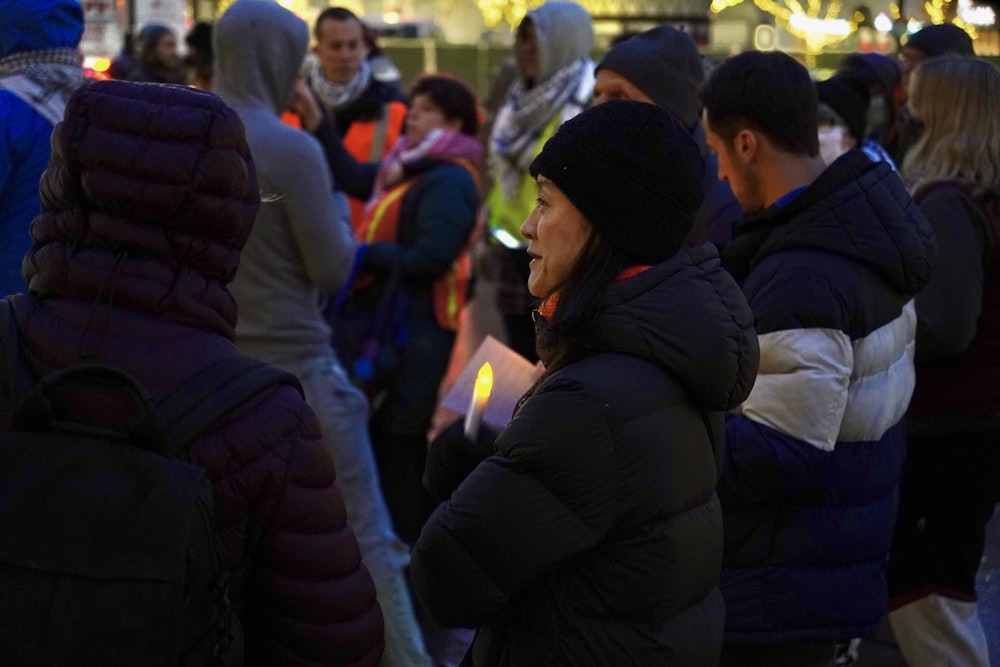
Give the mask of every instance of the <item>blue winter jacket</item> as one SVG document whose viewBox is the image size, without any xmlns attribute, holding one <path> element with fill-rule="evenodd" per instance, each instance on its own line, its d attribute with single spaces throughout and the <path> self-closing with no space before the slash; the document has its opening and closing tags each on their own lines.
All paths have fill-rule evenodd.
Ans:
<svg viewBox="0 0 1000 667">
<path fill-rule="evenodd" d="M 50 137 L 53 125 L 18 96 L 0 86 L 0 296 L 24 291 L 26 287 L 21 274 L 21 261 L 31 245 L 28 229 L 32 219 L 40 210 L 38 191 L 39 179 L 47 164 L 50 153 Z M 83 31 L 82 7 L 74 0 L 4 0 L 0 9 L 0 78 L 6 76 L 15 54 L 62 49 L 76 49 Z"/>
<path fill-rule="evenodd" d="M 773 207 L 747 220 L 724 250 L 724 263 L 741 285 L 756 318 L 761 358 L 759 375 L 750 396 L 726 423 L 727 453 L 719 488 L 725 527 L 725 557 L 721 586 L 727 606 L 726 644 L 740 645 L 842 640 L 872 634 L 885 611 L 887 595 L 884 572 L 896 511 L 898 486 L 905 449 L 902 419 L 914 389 L 915 294 L 928 281 L 937 250 L 931 228 L 888 163 L 872 163 L 863 153 L 854 150 L 838 159 L 806 190 L 784 207 Z"/>
</svg>

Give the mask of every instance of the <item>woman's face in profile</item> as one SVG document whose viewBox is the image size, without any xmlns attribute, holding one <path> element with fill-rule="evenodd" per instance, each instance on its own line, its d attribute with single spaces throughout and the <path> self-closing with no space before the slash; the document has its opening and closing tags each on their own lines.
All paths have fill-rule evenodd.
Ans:
<svg viewBox="0 0 1000 667">
<path fill-rule="evenodd" d="M 458 132 L 461 127 L 461 119 L 448 119 L 443 110 L 435 104 L 428 94 L 420 94 L 413 97 L 406 116 L 405 127 L 406 136 L 412 146 L 418 143 L 434 129 L 446 129 Z"/>
<path fill-rule="evenodd" d="M 592 233 L 592 225 L 552 181 L 540 174 L 537 179 L 538 197 L 535 206 L 521 227 L 521 234 L 530 241 L 527 251 L 531 258 L 528 285 L 529 292 L 535 297 L 544 298 L 561 288 L 566 281 Z"/>
<path fill-rule="evenodd" d="M 515 44 L 515 54 L 523 77 L 533 83 L 538 76 L 539 66 L 538 42 L 534 26 L 531 21 L 526 21 L 518 32 Z"/>
</svg>

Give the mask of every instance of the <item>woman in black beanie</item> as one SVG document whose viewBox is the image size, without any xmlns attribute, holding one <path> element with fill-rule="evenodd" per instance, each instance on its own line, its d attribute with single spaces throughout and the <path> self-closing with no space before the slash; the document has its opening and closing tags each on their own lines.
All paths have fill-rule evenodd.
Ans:
<svg viewBox="0 0 1000 667">
<path fill-rule="evenodd" d="M 722 522 L 715 487 L 723 446 L 723 412 L 741 403 L 753 384 L 759 357 L 751 313 L 736 283 L 722 270 L 713 246 L 680 249 L 701 200 L 701 157 L 695 144 L 661 107 L 638 102 L 611 101 L 588 110 L 562 125 L 530 166 L 538 188 L 538 203 L 522 226 L 532 263 L 528 287 L 541 304 L 535 315 L 539 354 L 546 366 L 544 375 L 521 400 L 511 422 L 495 442 L 493 455 L 481 462 L 437 510 L 424 528 L 413 553 L 411 568 L 415 589 L 429 612 L 443 625 L 478 627 L 465 665 L 716 665 L 722 640 L 724 607 L 717 587 L 722 555 Z"/>
</svg>

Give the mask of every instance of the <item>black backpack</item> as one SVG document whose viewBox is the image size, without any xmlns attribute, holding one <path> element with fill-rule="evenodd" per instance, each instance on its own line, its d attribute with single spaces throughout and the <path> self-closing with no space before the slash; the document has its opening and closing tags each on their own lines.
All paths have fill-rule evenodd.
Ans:
<svg viewBox="0 0 1000 667">
<path fill-rule="evenodd" d="M 11 430 L 0 431 L 0 663 L 3 667 L 237 665 L 243 661 L 242 631 L 229 597 L 229 576 L 240 568 L 226 559 L 213 514 L 211 482 L 204 469 L 186 462 L 187 446 L 248 400 L 279 383 L 301 388 L 293 375 L 246 357 L 219 362 L 203 370 L 168 397 L 155 402 L 138 382 L 118 368 L 102 363 L 80 363 L 36 381 L 21 354 L 17 329 L 7 301 L 0 304 L 0 402 L 7 391 Z M 86 415 L 74 414 L 65 396 L 90 391 L 107 392 L 136 406 L 134 417 L 119 430 L 93 424 Z"/>
<path fill-rule="evenodd" d="M 410 289 L 402 280 L 402 261 L 397 261 L 390 270 L 383 284 L 371 289 L 379 293 L 375 303 L 360 304 L 350 291 L 357 276 L 366 247 L 362 245 L 356 254 L 349 277 L 335 298 L 331 300 L 324 315 L 331 327 L 332 333 L 331 342 L 338 358 L 352 383 L 364 392 L 369 402 L 369 413 L 375 412 L 384 401 L 401 363 L 402 350 L 408 339 L 406 318 L 410 297 Z"/>
</svg>

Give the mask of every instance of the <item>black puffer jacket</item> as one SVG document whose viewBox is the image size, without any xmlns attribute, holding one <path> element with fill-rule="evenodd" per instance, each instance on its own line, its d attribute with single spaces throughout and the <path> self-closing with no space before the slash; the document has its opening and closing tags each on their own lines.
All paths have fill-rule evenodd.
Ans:
<svg viewBox="0 0 1000 667">
<path fill-rule="evenodd" d="M 441 623 L 479 627 L 471 652 L 474 665 L 716 665 L 722 640 L 724 608 L 717 586 L 722 557 L 722 520 L 715 489 L 723 443 L 721 412 L 740 403 L 751 388 L 759 359 L 750 309 L 710 245 L 688 250 L 636 276 L 610 286 L 604 306 L 583 336 L 596 351 L 558 369 L 537 385 L 495 444 L 495 454 L 481 463 L 431 518 L 414 549 L 411 568 L 415 589 L 429 610 Z"/>
</svg>

